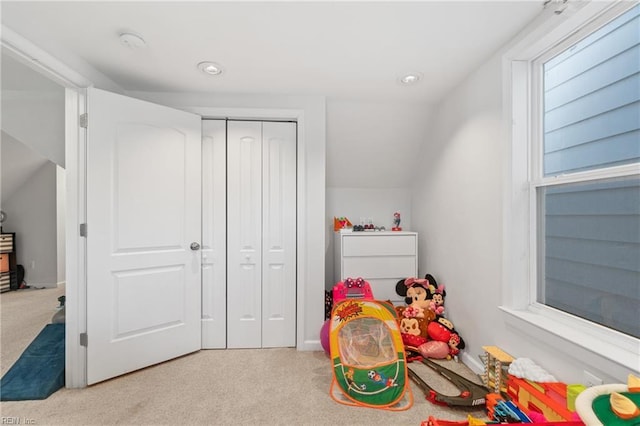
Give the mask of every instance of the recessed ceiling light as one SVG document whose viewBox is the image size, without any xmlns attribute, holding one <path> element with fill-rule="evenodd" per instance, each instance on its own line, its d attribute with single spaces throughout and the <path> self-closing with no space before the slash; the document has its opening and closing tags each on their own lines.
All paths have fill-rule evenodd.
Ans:
<svg viewBox="0 0 640 426">
<path fill-rule="evenodd" d="M 119 35 L 120 42 L 124 45 L 132 49 L 137 49 L 146 47 L 146 43 L 142 37 L 136 34 L 130 33 L 123 33 Z"/>
<path fill-rule="evenodd" d="M 218 75 L 222 74 L 223 70 L 221 66 L 213 62 L 202 62 L 198 64 L 198 68 L 203 72 L 207 74 L 214 75 Z"/>
<path fill-rule="evenodd" d="M 418 72 L 413 72 L 405 75 L 399 78 L 399 82 L 403 85 L 413 85 L 417 83 L 421 80 L 422 76 L 422 74 Z"/>
</svg>

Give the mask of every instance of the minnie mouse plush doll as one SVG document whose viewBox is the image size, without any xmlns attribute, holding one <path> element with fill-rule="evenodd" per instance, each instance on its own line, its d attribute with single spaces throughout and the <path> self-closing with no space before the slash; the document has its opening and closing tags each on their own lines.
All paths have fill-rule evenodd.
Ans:
<svg viewBox="0 0 640 426">
<path fill-rule="evenodd" d="M 396 293 L 405 298 L 405 303 L 410 306 L 414 306 L 424 309 L 429 309 L 430 302 L 437 288 L 437 283 L 433 275 L 427 274 L 424 279 L 420 279 L 411 277 L 398 281 L 396 285 Z"/>
<path fill-rule="evenodd" d="M 444 299 L 446 296 L 446 292 L 443 285 L 439 285 L 435 290 L 429 305 L 429 309 L 430 309 L 436 314 L 440 315 L 444 315 Z"/>
</svg>

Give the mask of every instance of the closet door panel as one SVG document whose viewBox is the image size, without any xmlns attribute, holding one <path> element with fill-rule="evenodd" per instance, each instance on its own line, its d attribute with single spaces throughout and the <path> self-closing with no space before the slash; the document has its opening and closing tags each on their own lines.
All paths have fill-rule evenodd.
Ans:
<svg viewBox="0 0 640 426">
<path fill-rule="evenodd" d="M 262 122 L 228 121 L 227 157 L 227 328 L 227 348 L 261 348 L 261 310 L 262 290 L 261 286 L 262 242 Z"/>
<path fill-rule="evenodd" d="M 296 124 L 287 122 L 263 122 L 263 129 L 262 191 L 263 197 L 262 226 L 263 233 L 262 298 L 262 347 L 278 347 L 295 346 L 296 302 Z"/>
<path fill-rule="evenodd" d="M 226 122 L 222 120 L 203 120 L 202 125 L 202 222 L 202 349 L 226 348 Z"/>
</svg>

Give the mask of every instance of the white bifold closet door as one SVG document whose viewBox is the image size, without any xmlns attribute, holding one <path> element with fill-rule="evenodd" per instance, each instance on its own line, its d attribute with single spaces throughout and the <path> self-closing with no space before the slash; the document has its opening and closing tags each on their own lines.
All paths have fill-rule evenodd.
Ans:
<svg viewBox="0 0 640 426">
<path fill-rule="evenodd" d="M 202 324 L 201 328 L 202 336 L 202 348 L 207 349 L 226 348 L 226 124 L 225 120 L 202 120 Z"/>
<path fill-rule="evenodd" d="M 205 120 L 203 126 L 203 157 L 206 164 L 210 153 L 214 166 L 203 165 L 203 202 L 204 208 L 203 239 L 203 288 L 203 347 L 221 347 L 221 335 L 225 335 L 222 323 L 226 318 L 226 348 L 258 348 L 295 346 L 296 302 L 296 123 L 286 122 L 226 121 L 226 165 L 219 161 L 222 148 L 216 141 L 222 133 L 220 126 Z M 219 189 L 221 176 L 219 169 L 226 166 L 226 235 L 222 236 L 216 231 L 219 213 L 208 214 L 206 209 L 219 207 L 223 198 Z M 226 239 L 226 285 L 223 289 L 216 270 L 221 264 L 222 255 L 220 241 Z M 226 291 L 226 307 L 222 306 L 221 301 Z"/>
</svg>

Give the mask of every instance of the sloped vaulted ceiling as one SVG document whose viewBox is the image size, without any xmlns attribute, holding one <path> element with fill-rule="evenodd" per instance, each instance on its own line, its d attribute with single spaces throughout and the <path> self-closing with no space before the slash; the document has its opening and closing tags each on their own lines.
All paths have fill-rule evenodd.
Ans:
<svg viewBox="0 0 640 426">
<path fill-rule="evenodd" d="M 412 169 L 420 144 L 428 143 L 429 112 L 442 97 L 512 37 L 542 10 L 542 1 L 514 0 L 510 1 L 416 1 L 250 2 L 246 1 L 144 2 L 2 2 L 2 24 L 34 43 L 76 70 L 92 70 L 126 91 L 197 92 L 237 94 L 317 95 L 327 98 L 327 172 L 329 186 L 386 188 L 407 186 L 414 177 Z M 145 49 L 133 50 L 122 45 L 117 38 L 122 31 L 140 34 L 147 43 Z M 216 61 L 224 67 L 224 73 L 216 79 L 205 75 L 195 67 L 199 61 Z M 396 80 L 406 72 L 420 72 L 424 78 L 416 86 L 402 87 Z M 345 158 L 359 160 L 347 169 Z"/>
</svg>

